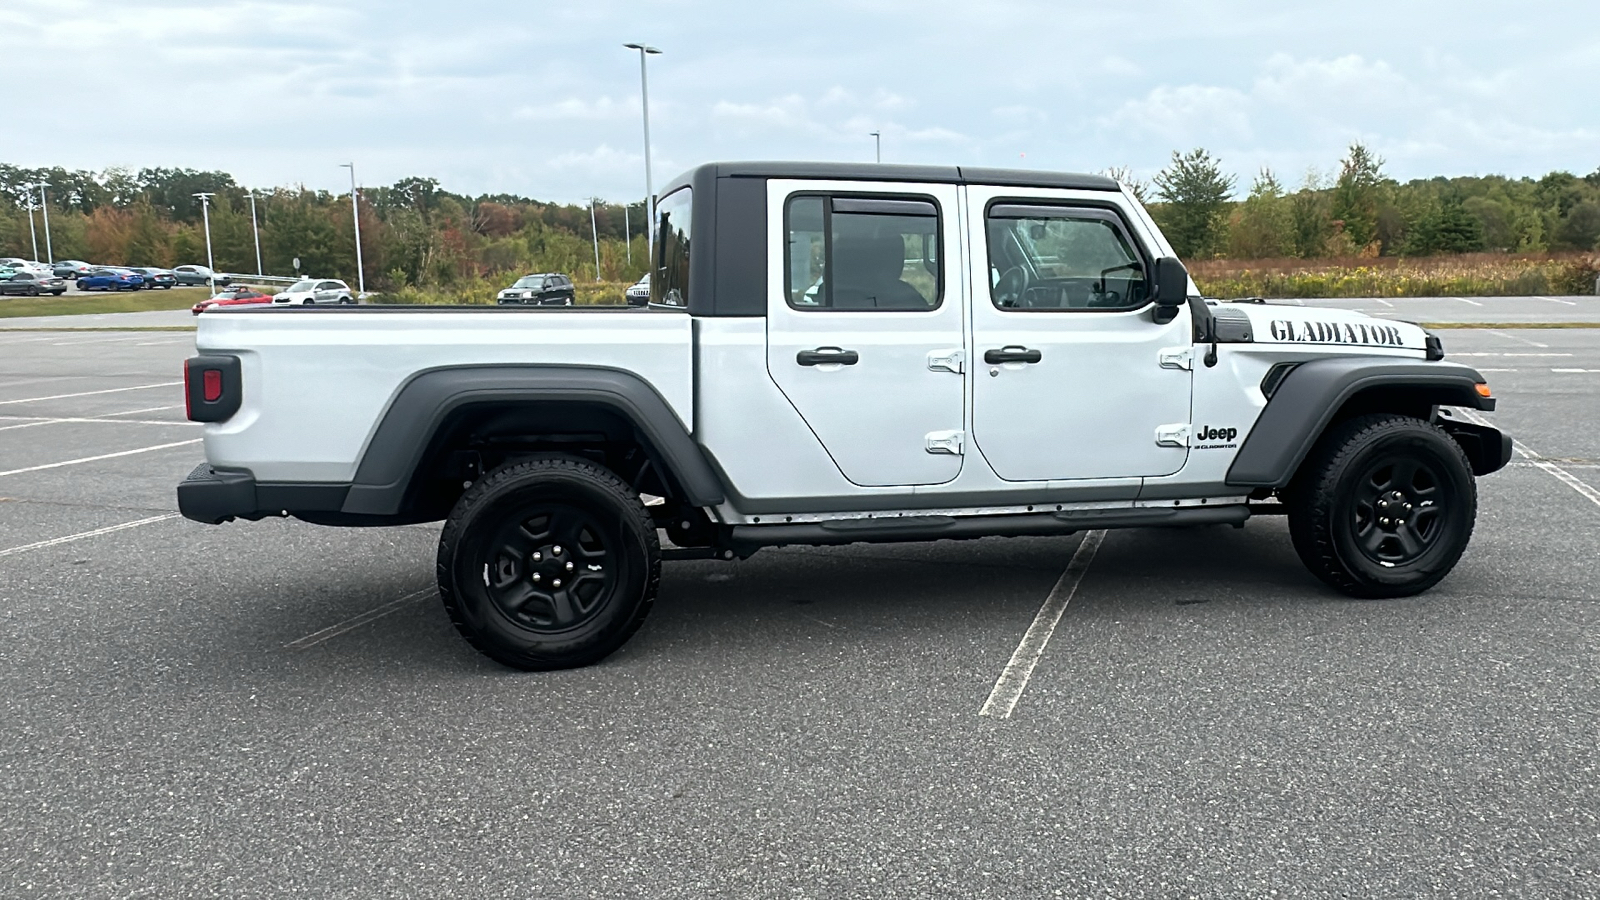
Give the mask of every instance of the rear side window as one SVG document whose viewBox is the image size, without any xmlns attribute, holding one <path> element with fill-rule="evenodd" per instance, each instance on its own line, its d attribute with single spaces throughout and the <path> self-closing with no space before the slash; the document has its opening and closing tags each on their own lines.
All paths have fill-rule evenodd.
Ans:
<svg viewBox="0 0 1600 900">
<path fill-rule="evenodd" d="M 880 311 L 927 311 L 939 308 L 942 300 L 939 209 L 930 198 L 917 197 L 798 195 L 791 197 L 785 207 L 786 253 L 785 299 L 795 310 Z"/>
<path fill-rule="evenodd" d="M 997 308 L 1022 311 L 1110 311 L 1138 309 L 1148 303 L 1150 292 L 1145 262 L 1117 214 L 1108 209 L 999 203 L 991 207 L 986 220 L 992 302 Z"/>
<path fill-rule="evenodd" d="M 656 276 L 651 279 L 650 304 L 687 308 L 689 300 L 689 269 L 692 210 L 692 189 L 685 186 L 657 202 L 658 225 L 654 253 L 654 271 Z"/>
</svg>

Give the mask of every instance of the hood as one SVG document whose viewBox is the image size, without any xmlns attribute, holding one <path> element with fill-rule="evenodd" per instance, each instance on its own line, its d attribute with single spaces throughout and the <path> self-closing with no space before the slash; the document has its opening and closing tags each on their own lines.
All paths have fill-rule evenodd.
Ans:
<svg viewBox="0 0 1600 900">
<path fill-rule="evenodd" d="M 1355 311 L 1326 308 L 1249 304 L 1224 304 L 1226 308 L 1243 312 L 1249 317 L 1254 342 L 1311 345 L 1337 345 L 1367 348 L 1401 349 L 1426 352 L 1427 331 L 1416 324 L 1372 317 Z"/>
</svg>

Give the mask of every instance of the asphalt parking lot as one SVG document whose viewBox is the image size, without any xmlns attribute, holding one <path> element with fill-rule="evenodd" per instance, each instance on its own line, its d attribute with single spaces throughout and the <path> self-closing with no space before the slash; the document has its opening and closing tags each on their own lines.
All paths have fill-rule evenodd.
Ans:
<svg viewBox="0 0 1600 900">
<path fill-rule="evenodd" d="M 1438 589 L 1410 601 L 1356 602 L 1331 593 L 1302 569 L 1281 521 L 1258 517 L 1244 527 L 1110 532 L 1096 549 L 1009 719 L 979 712 L 1085 536 L 765 551 L 745 562 L 668 562 L 654 613 L 632 642 L 599 667 L 543 675 L 507 672 L 460 641 L 433 595 L 434 526 L 339 531 L 285 520 L 206 527 L 176 517 L 173 487 L 200 460 L 199 427 L 184 421 L 178 375 L 193 336 L 174 332 L 0 332 L 0 819 L 0 896 L 981 897 L 1586 896 L 1600 891 L 1600 329 L 1444 331 L 1449 356 L 1486 371 L 1502 406 L 1490 418 L 1516 436 L 1523 451 L 1508 469 L 1482 480 L 1479 528 L 1461 565 Z"/>
</svg>

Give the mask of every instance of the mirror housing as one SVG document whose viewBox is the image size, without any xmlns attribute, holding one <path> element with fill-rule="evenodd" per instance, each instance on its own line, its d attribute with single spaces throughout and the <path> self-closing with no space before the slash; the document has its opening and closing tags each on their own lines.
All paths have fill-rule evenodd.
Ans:
<svg viewBox="0 0 1600 900">
<path fill-rule="evenodd" d="M 1189 276 L 1181 261 L 1173 257 L 1162 257 L 1155 261 L 1155 322 L 1162 324 L 1172 321 L 1176 316 L 1179 309 L 1187 302 L 1188 294 Z"/>
</svg>

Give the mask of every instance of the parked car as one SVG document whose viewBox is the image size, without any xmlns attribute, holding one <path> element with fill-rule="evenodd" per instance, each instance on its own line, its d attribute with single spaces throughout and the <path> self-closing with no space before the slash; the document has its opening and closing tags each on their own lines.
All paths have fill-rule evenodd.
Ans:
<svg viewBox="0 0 1600 900">
<path fill-rule="evenodd" d="M 86 274 L 94 267 L 89 263 L 78 260 L 61 260 L 54 263 L 52 269 L 55 277 L 71 280 Z"/>
<path fill-rule="evenodd" d="M 152 267 L 134 267 L 130 270 L 145 276 L 144 288 L 149 289 L 159 288 L 168 289 L 174 287 L 177 282 L 175 276 L 171 270 Z"/>
<path fill-rule="evenodd" d="M 76 286 L 80 291 L 99 290 L 138 290 L 144 285 L 144 276 L 130 270 L 105 267 L 99 267 L 90 270 L 87 274 L 79 277 L 76 281 Z"/>
<path fill-rule="evenodd" d="M 263 292 L 248 288 L 233 288 L 220 292 L 210 298 L 198 302 L 192 308 L 192 312 L 195 316 L 213 307 L 270 306 L 273 302 L 273 297 Z"/>
<path fill-rule="evenodd" d="M 0 295 L 14 295 L 39 296 L 45 293 L 61 296 L 67 289 L 65 280 L 51 275 L 41 275 L 31 272 L 16 272 L 9 277 L 0 282 Z"/>
<path fill-rule="evenodd" d="M 181 265 L 171 270 L 178 285 L 208 285 L 213 283 L 213 271 L 205 266 L 193 265 Z M 231 277 L 215 273 L 214 282 L 217 286 L 226 286 L 231 284 Z"/>
<path fill-rule="evenodd" d="M 647 273 L 625 291 L 625 298 L 628 305 L 633 306 L 644 306 L 648 304 L 650 295 L 650 275 Z"/>
<path fill-rule="evenodd" d="M 49 264 L 17 258 L 0 258 L 0 265 L 7 266 L 19 271 L 27 271 L 37 275 L 54 276 L 53 267 Z"/>
<path fill-rule="evenodd" d="M 540 273 L 523 276 L 497 295 L 497 304 L 506 304 L 550 306 L 573 306 L 575 299 L 574 285 L 569 277 L 558 273 Z"/>
<path fill-rule="evenodd" d="M 272 298 L 273 302 L 279 304 L 302 305 L 333 304 L 355 304 L 354 296 L 347 284 L 338 279 L 305 279 L 292 285 Z"/>
</svg>

